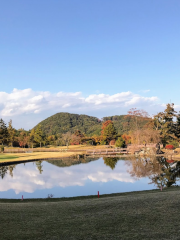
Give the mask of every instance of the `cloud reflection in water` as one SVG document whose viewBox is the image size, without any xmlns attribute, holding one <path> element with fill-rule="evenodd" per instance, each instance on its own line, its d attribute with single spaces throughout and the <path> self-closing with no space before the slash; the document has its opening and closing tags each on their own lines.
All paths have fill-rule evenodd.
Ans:
<svg viewBox="0 0 180 240">
<path fill-rule="evenodd" d="M 42 164 L 43 166 L 43 170 L 42 174 L 40 174 L 35 163 L 29 163 L 16 165 L 15 169 L 13 171 L 13 179 L 8 173 L 1 181 L 0 188 L 0 192 L 7 191 L 11 189 L 15 191 L 16 195 L 22 192 L 32 193 L 37 190 L 50 189 L 56 187 L 60 187 L 64 188 L 72 186 L 85 186 L 88 180 L 95 183 L 107 183 L 114 180 L 121 182 L 132 183 L 136 181 L 134 177 L 130 176 L 130 175 L 127 171 L 127 165 L 122 161 L 118 161 L 115 169 L 113 170 L 109 167 L 105 165 L 102 159 L 84 164 L 73 165 L 69 167 L 58 167 L 49 163 L 44 161 Z"/>
</svg>

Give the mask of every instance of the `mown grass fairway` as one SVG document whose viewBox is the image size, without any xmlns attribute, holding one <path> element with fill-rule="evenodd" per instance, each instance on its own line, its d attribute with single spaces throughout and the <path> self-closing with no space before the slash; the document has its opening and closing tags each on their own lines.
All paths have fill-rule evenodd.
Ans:
<svg viewBox="0 0 180 240">
<path fill-rule="evenodd" d="M 0 161 L 8 160 L 9 158 L 9 160 L 13 159 L 17 159 L 19 157 L 17 156 L 12 155 L 8 154 L 0 154 Z"/>
<path fill-rule="evenodd" d="M 77 200 L 69 199 L 26 200 L 22 202 L 19 200 L 0 200 L 0 222 L 1 224 L 0 239 L 76 239 L 151 239 L 179 239 L 180 233 L 179 226 L 180 212 L 179 208 L 180 204 L 180 192 L 179 188 L 173 188 L 161 192 L 158 190 L 133 193 L 118 194 L 106 197 L 99 198 L 83 197 Z"/>
</svg>

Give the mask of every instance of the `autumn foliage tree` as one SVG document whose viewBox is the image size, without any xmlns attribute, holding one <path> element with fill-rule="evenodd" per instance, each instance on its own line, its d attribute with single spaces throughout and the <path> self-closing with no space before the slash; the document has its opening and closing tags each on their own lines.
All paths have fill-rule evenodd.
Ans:
<svg viewBox="0 0 180 240">
<path fill-rule="evenodd" d="M 18 142 L 20 147 L 26 147 L 27 144 L 28 146 L 29 141 L 29 137 L 27 133 L 24 129 L 22 129 L 18 137 L 17 138 Z"/>
<path fill-rule="evenodd" d="M 76 130 L 74 134 L 72 134 L 71 145 L 79 145 L 81 143 L 81 139 L 84 138 L 84 134 L 82 134 L 80 130 Z"/>
<path fill-rule="evenodd" d="M 102 136 L 94 135 L 92 138 L 94 141 L 96 145 L 100 145 L 103 139 L 103 137 Z"/>
<path fill-rule="evenodd" d="M 105 140 L 109 143 L 111 140 L 116 138 L 117 133 L 113 123 L 111 120 L 108 120 L 102 124 L 102 128 L 101 135 L 103 138 Z"/>
<path fill-rule="evenodd" d="M 124 134 L 121 136 L 123 140 L 124 140 L 126 145 L 130 144 L 131 142 L 131 136 L 126 134 Z"/>
</svg>

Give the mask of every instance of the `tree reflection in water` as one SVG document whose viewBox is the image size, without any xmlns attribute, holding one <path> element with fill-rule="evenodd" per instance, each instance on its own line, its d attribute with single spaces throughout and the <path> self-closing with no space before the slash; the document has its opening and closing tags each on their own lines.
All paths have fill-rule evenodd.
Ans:
<svg viewBox="0 0 180 240">
<path fill-rule="evenodd" d="M 176 184 L 176 181 L 180 180 L 180 162 L 177 162 L 172 160 L 168 160 L 163 157 L 144 157 L 138 156 L 140 157 L 134 157 L 129 160 L 126 160 L 125 163 L 128 167 L 127 171 L 128 171 L 131 177 L 139 179 L 144 177 L 148 177 L 151 181 L 151 184 L 155 184 L 158 188 L 165 187 L 169 187 Z M 16 165 L 12 165 L 8 164 L 6 165 L 1 165 L 0 168 L 0 178 L 3 178 L 2 179 L 9 173 L 12 178 L 13 176 L 13 170 L 15 169 Z M 91 161 L 93 161 L 90 159 L 86 159 L 84 160 L 79 160 L 75 162 L 73 160 L 69 162 L 65 161 L 64 162 L 60 161 L 56 161 L 57 163 L 54 161 L 50 162 L 51 164 L 56 165 L 59 167 L 68 166 L 81 163 L 87 163 Z M 106 157 L 103 158 L 104 164 L 108 166 L 113 170 L 114 170 L 117 164 L 118 160 L 124 160 L 124 158 L 110 157 L 112 158 Z M 43 168 L 42 161 L 36 161 L 35 163 L 38 170 L 41 175 L 43 171 Z M 93 159 L 93 160 L 97 160 L 98 159 Z"/>
<path fill-rule="evenodd" d="M 3 166 L 1 167 L 0 168 L 0 177 L 3 179 L 7 173 L 8 171 L 8 166 Z"/>
<path fill-rule="evenodd" d="M 13 170 L 15 169 L 16 165 L 6 165 L 4 166 L 0 166 L 0 178 L 1 176 L 2 180 L 9 171 L 10 176 L 13 177 Z M 42 161 L 36 161 L 35 164 L 36 162 L 37 170 L 38 168 L 40 174 L 42 174 L 43 170 L 42 167 L 43 169 Z M 25 167 L 25 162 L 24 165 Z"/>
<path fill-rule="evenodd" d="M 157 157 L 153 157 L 145 158 L 141 157 L 137 157 L 132 159 L 131 160 L 126 162 L 127 164 L 130 168 L 128 171 L 132 177 L 137 177 L 135 178 L 139 179 L 143 177 L 150 177 L 148 178 L 152 180 L 150 184 L 155 184 L 158 188 L 165 187 L 169 187 L 176 183 L 180 178 L 180 162 L 176 162 L 172 160 L 171 161 L 167 160 L 163 157 Z"/>
<path fill-rule="evenodd" d="M 40 174 L 42 174 L 43 171 L 42 166 L 43 168 L 42 161 L 36 161 L 36 165 L 38 169 Z"/>
<path fill-rule="evenodd" d="M 10 165 L 8 166 L 1 166 L 0 169 L 0 177 L 3 179 L 8 172 L 9 171 L 10 176 L 13 177 L 13 171 L 16 165 Z"/>
<path fill-rule="evenodd" d="M 120 158 L 114 157 L 115 158 L 111 157 L 103 157 L 104 163 L 108 166 L 113 170 L 115 167 L 119 159 Z"/>
<path fill-rule="evenodd" d="M 180 162 L 178 161 L 171 161 L 167 160 L 163 157 L 159 158 L 157 158 L 157 160 L 159 163 L 161 167 L 161 173 L 157 175 L 151 176 L 150 178 L 155 185 L 160 188 L 163 187 L 169 187 L 176 184 L 176 181 L 180 180 Z"/>
<path fill-rule="evenodd" d="M 143 158 L 145 157 L 138 156 L 140 157 L 131 157 L 131 159 L 125 161 L 126 165 L 129 167 L 128 171 L 131 176 L 131 177 L 135 177 L 136 179 L 140 179 L 144 177 L 149 177 L 150 181 L 151 180 L 150 184 L 155 184 L 158 188 L 169 187 L 176 184 L 176 181 L 180 180 L 180 162 L 165 159 L 164 157 L 158 157 L 154 156 L 148 157 Z M 111 168 L 112 170 L 115 169 L 117 163 L 120 158 L 114 157 L 104 157 L 103 159 L 105 164 Z"/>
<path fill-rule="evenodd" d="M 161 172 L 161 166 L 157 160 L 156 157 L 147 158 L 139 157 L 132 157 L 130 161 L 129 159 L 126 163 L 129 167 L 130 169 L 128 171 L 132 177 L 137 177 L 135 178 L 139 179 L 143 177 L 149 177 L 155 174 L 160 174 Z"/>
<path fill-rule="evenodd" d="M 13 176 L 13 170 L 15 169 L 16 165 L 12 165 L 8 166 L 9 173 L 12 178 Z"/>
</svg>

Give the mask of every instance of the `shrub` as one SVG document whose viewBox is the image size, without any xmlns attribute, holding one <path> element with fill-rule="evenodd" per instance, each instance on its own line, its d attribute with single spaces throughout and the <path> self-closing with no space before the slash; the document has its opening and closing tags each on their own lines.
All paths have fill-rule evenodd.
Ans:
<svg viewBox="0 0 180 240">
<path fill-rule="evenodd" d="M 1 152 L 4 152 L 4 147 L 5 146 L 1 145 Z"/>
<path fill-rule="evenodd" d="M 47 198 L 53 198 L 55 196 L 52 194 L 48 194 Z"/>
<path fill-rule="evenodd" d="M 116 140 L 114 139 L 110 141 L 109 145 L 115 145 Z"/>
<path fill-rule="evenodd" d="M 103 141 L 100 141 L 100 145 L 106 145 L 106 141 L 105 140 L 101 140 Z"/>
<path fill-rule="evenodd" d="M 173 148 L 178 148 L 179 146 L 179 142 L 174 140 L 173 140 L 169 142 L 168 141 L 168 145 L 173 145 L 175 147 Z"/>
<path fill-rule="evenodd" d="M 165 148 L 170 150 L 174 149 L 174 146 L 172 145 L 166 145 L 166 147 Z"/>
<path fill-rule="evenodd" d="M 119 137 L 115 144 L 116 147 L 121 147 L 121 148 L 125 147 L 125 142 L 122 137 Z"/>
<path fill-rule="evenodd" d="M 93 140 L 87 140 L 86 143 L 88 145 L 94 145 Z"/>
<path fill-rule="evenodd" d="M 71 142 L 71 145 L 79 145 L 81 143 L 77 142 Z"/>
</svg>

